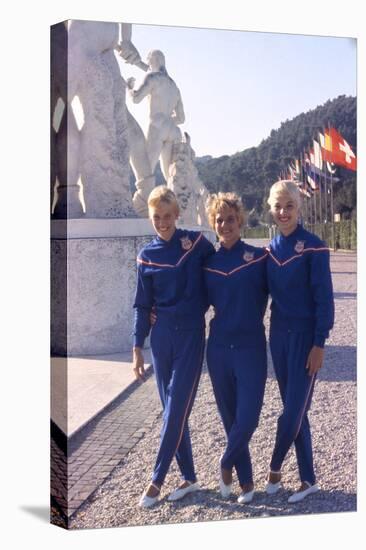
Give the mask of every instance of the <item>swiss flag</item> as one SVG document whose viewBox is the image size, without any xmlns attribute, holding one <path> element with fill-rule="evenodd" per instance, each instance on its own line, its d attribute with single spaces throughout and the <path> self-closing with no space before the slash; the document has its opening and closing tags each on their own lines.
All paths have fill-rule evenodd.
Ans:
<svg viewBox="0 0 366 550">
<path fill-rule="evenodd" d="M 321 140 L 322 152 L 322 156 L 325 161 L 329 161 L 347 168 L 354 171 L 357 171 L 357 160 L 355 155 L 350 146 L 337 130 L 330 128 L 329 131 L 324 132 L 324 140 Z"/>
</svg>

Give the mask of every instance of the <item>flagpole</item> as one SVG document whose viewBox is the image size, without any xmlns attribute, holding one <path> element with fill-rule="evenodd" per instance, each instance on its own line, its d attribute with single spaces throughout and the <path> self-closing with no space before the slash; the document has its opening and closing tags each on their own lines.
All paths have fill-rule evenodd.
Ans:
<svg viewBox="0 0 366 550">
<path fill-rule="evenodd" d="M 304 185 L 304 189 L 307 190 L 307 179 L 305 163 L 305 159 L 304 150 L 301 154 L 301 175 L 303 179 Z M 307 212 L 308 226 L 311 226 L 311 204 L 308 200 L 307 203 Z"/>
<path fill-rule="evenodd" d="M 308 227 L 309 223 L 308 208 L 308 198 L 306 194 L 307 193 L 306 188 L 306 181 L 304 181 L 303 166 L 303 161 L 302 154 L 300 151 L 300 167 L 299 165 L 300 171 L 300 179 L 304 193 L 305 213 L 306 226 Z"/>
<path fill-rule="evenodd" d="M 325 166 L 324 169 L 324 186 L 325 206 L 325 225 L 326 233 L 325 233 L 328 239 L 328 237 L 329 232 L 328 229 L 329 225 L 328 210 L 328 201 L 329 203 L 328 196 L 328 190 L 330 193 L 330 189 L 328 189 L 327 173 L 328 161 L 326 158 L 324 161 Z M 324 126 L 323 129 L 323 138 L 325 141 L 325 135 Z"/>
<path fill-rule="evenodd" d="M 331 207 L 332 227 L 332 233 L 333 249 L 335 252 L 335 231 L 334 222 L 335 224 L 334 215 L 334 203 L 333 186 L 333 182 L 332 173 L 331 171 L 330 179 L 331 197 L 330 196 L 331 202 Z"/>
<path fill-rule="evenodd" d="M 321 204 L 321 226 L 322 238 L 323 240 L 325 235 L 324 218 L 323 205 L 324 199 L 324 195 L 321 188 L 322 186 L 322 173 L 320 176 L 320 188 L 321 196 L 320 194 Z M 318 149 L 319 163 L 321 166 L 320 168 L 322 172 L 323 170 L 323 162 L 321 156 L 321 150 L 319 145 L 318 144 Z"/>
<path fill-rule="evenodd" d="M 329 200 L 330 189 L 329 182 L 329 175 L 327 172 L 328 168 L 328 164 L 326 160 L 324 170 L 324 185 L 325 207 L 325 213 L 326 235 L 328 240 L 330 237 L 329 228 L 330 216 L 329 207 L 330 209 Z"/>
<path fill-rule="evenodd" d="M 328 197 L 327 178 L 327 174 L 326 176 L 327 168 L 327 162 L 325 159 L 324 164 L 325 164 L 324 173 L 324 185 L 325 205 L 325 222 L 327 225 L 328 219 Z M 324 126 L 323 128 L 323 136 L 324 134 Z"/>
<path fill-rule="evenodd" d="M 315 188 L 313 195 L 314 199 L 313 203 L 314 202 L 314 230 L 315 232 L 315 227 L 317 223 L 317 205 L 316 190 Z M 312 167 L 314 165 L 310 162 L 310 165 L 311 169 L 310 169 L 313 181 L 316 183 L 315 174 Z M 309 156 L 311 162 L 311 157 L 309 153 Z"/>
<path fill-rule="evenodd" d="M 301 154 L 301 173 L 303 180 L 303 184 L 305 192 L 308 193 L 308 188 L 307 179 L 305 171 L 304 160 L 304 156 L 305 155 Z M 309 198 L 311 198 L 311 194 L 310 197 L 306 195 L 306 210 L 307 222 L 308 228 L 311 224 L 311 204 L 309 200 Z"/>
<path fill-rule="evenodd" d="M 319 229 L 321 233 L 321 238 L 323 238 L 322 231 L 323 224 L 322 215 L 322 204 L 321 177 L 321 173 L 319 176 L 319 181 L 318 185 L 319 189 L 319 221 L 320 227 Z M 315 139 L 313 139 L 314 156 L 315 166 L 321 170 L 320 165 L 319 152 L 318 148 L 319 147 L 315 148 Z M 317 149 L 316 151 L 314 150 Z"/>
<path fill-rule="evenodd" d="M 330 199 L 331 203 L 331 209 L 332 229 L 332 230 L 333 251 L 335 251 L 335 231 L 334 222 L 335 224 L 334 217 L 334 205 L 333 184 L 333 179 L 332 170 L 330 173 L 330 185 L 331 195 Z M 331 141 L 331 160 L 333 156 L 333 141 Z M 328 120 L 328 135 L 330 135 L 330 125 Z"/>
<path fill-rule="evenodd" d="M 325 235 L 326 237 L 328 233 L 327 228 L 328 230 L 328 201 L 327 182 L 327 177 L 326 173 L 327 165 L 325 160 L 324 173 L 324 199 L 325 205 L 324 203 L 325 209 Z"/>
<path fill-rule="evenodd" d="M 304 166 L 305 170 L 304 171 L 305 183 L 307 187 L 309 186 L 312 190 L 311 195 L 309 201 L 309 216 L 310 230 L 313 231 L 315 223 L 314 214 L 313 216 L 314 208 L 314 191 L 311 186 L 308 182 L 308 177 L 306 164 L 305 159 L 305 150 L 304 148 L 303 154 Z"/>
</svg>

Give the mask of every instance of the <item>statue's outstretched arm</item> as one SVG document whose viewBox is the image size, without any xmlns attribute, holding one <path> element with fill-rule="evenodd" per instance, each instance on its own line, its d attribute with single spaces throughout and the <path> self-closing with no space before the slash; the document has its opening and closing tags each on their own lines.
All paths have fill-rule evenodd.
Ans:
<svg viewBox="0 0 366 550">
<path fill-rule="evenodd" d="M 152 79 L 150 74 L 148 74 L 139 88 L 135 89 L 129 89 L 129 93 L 134 103 L 139 103 L 148 95 L 152 92 Z"/>
<path fill-rule="evenodd" d="M 138 51 L 131 41 L 132 37 L 132 25 L 128 23 L 121 23 L 122 35 L 122 40 L 116 47 L 118 54 L 123 58 L 126 63 L 133 64 L 137 66 L 146 72 L 148 69 L 148 65 L 141 61 L 141 57 Z"/>
</svg>

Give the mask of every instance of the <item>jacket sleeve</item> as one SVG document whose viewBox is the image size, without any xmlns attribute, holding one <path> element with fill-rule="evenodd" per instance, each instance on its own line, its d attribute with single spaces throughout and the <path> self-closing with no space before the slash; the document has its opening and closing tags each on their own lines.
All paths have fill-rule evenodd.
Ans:
<svg viewBox="0 0 366 550">
<path fill-rule="evenodd" d="M 267 307 L 268 303 L 269 293 L 268 276 L 267 271 L 267 265 L 269 253 L 267 249 L 263 247 L 263 253 L 265 256 L 261 262 L 262 266 L 262 285 L 263 291 L 265 298 L 264 304 L 263 317 L 264 317 Z"/>
<path fill-rule="evenodd" d="M 208 291 L 206 283 L 206 279 L 204 273 L 203 267 L 205 266 L 207 260 L 211 255 L 215 253 L 215 249 L 213 244 L 205 237 L 202 234 L 202 244 L 201 242 L 202 250 L 202 271 L 201 275 L 202 279 L 202 291 L 204 307 L 204 311 L 206 312 L 211 304 L 210 303 Z"/>
<path fill-rule="evenodd" d="M 135 298 L 133 306 L 135 311 L 134 317 L 133 340 L 134 347 L 143 347 L 145 338 L 147 337 L 150 331 L 150 313 L 153 306 L 153 296 L 152 277 L 143 273 L 143 266 L 138 265 L 137 278 L 137 286 Z"/>
<path fill-rule="evenodd" d="M 329 332 L 332 328 L 334 323 L 334 304 L 333 289 L 330 268 L 330 259 L 328 250 L 322 250 L 320 251 L 314 251 L 311 256 L 311 285 L 315 307 L 315 315 L 316 316 L 314 346 L 324 347 L 325 340 L 329 337 Z"/>
<path fill-rule="evenodd" d="M 202 236 L 202 244 L 201 242 L 202 249 L 202 253 L 203 263 L 205 263 L 206 259 L 210 256 L 215 253 L 215 248 L 213 244 L 203 235 Z"/>
</svg>

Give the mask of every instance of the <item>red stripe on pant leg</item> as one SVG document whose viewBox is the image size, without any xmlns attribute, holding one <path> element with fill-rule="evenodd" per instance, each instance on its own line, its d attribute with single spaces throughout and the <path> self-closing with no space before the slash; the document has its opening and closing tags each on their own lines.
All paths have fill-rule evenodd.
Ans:
<svg viewBox="0 0 366 550">
<path fill-rule="evenodd" d="M 309 387 L 308 393 L 306 397 L 303 409 L 300 416 L 300 419 L 298 427 L 296 431 L 295 439 L 296 439 L 299 433 L 305 412 L 309 399 L 311 393 L 315 378 L 315 374 L 313 374 L 312 377 Z"/>
<path fill-rule="evenodd" d="M 184 427 L 186 420 L 187 413 L 190 406 L 195 387 L 199 377 L 201 373 L 201 369 L 199 369 L 199 370 L 192 386 L 192 387 L 185 411 L 185 412 L 183 416 L 183 420 L 180 435 L 178 441 L 178 443 L 174 452 L 174 454 L 176 453 L 181 441 L 184 429 Z M 201 357 L 200 361 L 202 364 L 203 356 L 203 351 L 204 347 L 205 335 L 203 335 L 203 339 L 201 351 Z"/>
</svg>

